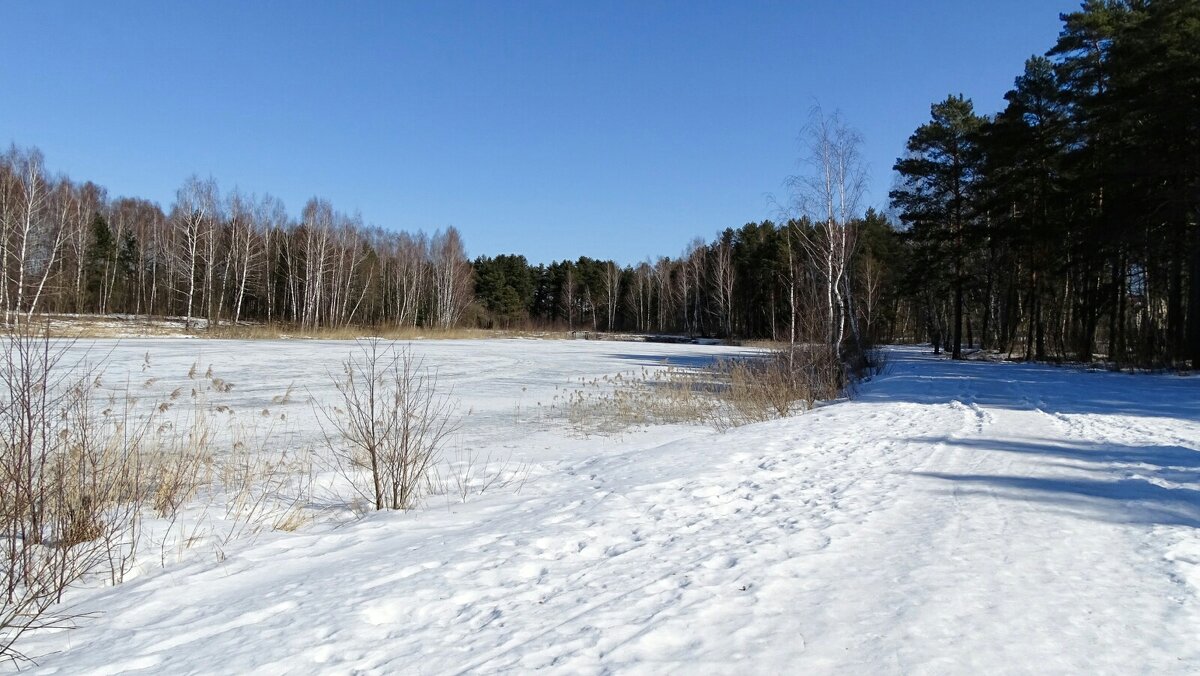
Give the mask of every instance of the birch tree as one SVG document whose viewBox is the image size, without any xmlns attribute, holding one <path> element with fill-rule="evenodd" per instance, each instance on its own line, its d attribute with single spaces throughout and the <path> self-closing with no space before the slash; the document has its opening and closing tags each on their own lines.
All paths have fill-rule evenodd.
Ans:
<svg viewBox="0 0 1200 676">
<path fill-rule="evenodd" d="M 183 278 L 176 281 L 178 290 L 184 297 L 185 329 L 190 330 L 192 326 L 197 274 L 206 240 L 212 230 L 211 223 L 217 211 L 218 193 L 216 182 L 211 178 L 203 180 L 194 175 L 187 179 L 177 193 L 170 220 L 176 234 L 177 244 L 172 251 L 177 260 L 179 271 Z"/>
<path fill-rule="evenodd" d="M 444 329 L 456 325 L 473 296 L 472 266 L 466 255 L 458 230 L 451 226 L 444 231 L 438 231 L 430 241 L 430 248 L 433 314 L 434 324 Z"/>
<path fill-rule="evenodd" d="M 607 330 L 611 332 L 614 328 L 619 307 L 619 302 L 621 291 L 621 283 L 623 270 L 612 261 L 607 261 L 604 266 L 604 276 L 603 280 L 605 293 L 606 307 Z"/>
<path fill-rule="evenodd" d="M 316 328 L 320 323 L 329 241 L 334 217 L 331 204 L 327 200 L 312 198 L 306 205 L 302 214 L 304 270 L 303 275 L 303 291 L 302 300 L 303 306 L 300 316 L 301 325 L 308 328 Z"/>
<path fill-rule="evenodd" d="M 37 148 L 23 149 L 12 146 L 4 159 L 4 164 L 8 165 L 8 177 L 3 190 L 7 193 L 3 228 L 4 250 L 5 306 L 11 320 L 19 320 L 23 313 L 27 319 L 35 313 L 64 238 L 64 230 L 50 212 L 50 197 L 53 187 L 45 173 L 42 153 Z"/>
<path fill-rule="evenodd" d="M 674 296 L 672 278 L 674 267 L 671 260 L 666 257 L 660 257 L 656 262 L 653 269 L 654 282 L 656 291 L 655 295 L 657 305 L 656 326 L 659 331 L 665 331 L 674 310 Z"/>
<path fill-rule="evenodd" d="M 856 221 L 862 195 L 865 188 L 865 171 L 860 154 L 862 139 L 858 132 L 845 123 L 838 111 L 828 116 L 818 105 L 811 110 L 809 123 L 802 134 L 805 144 L 806 155 L 803 162 L 807 172 L 789 178 L 797 206 L 813 223 L 813 229 L 799 229 L 800 241 L 814 267 L 820 270 L 823 283 L 827 342 L 836 349 L 844 342 L 847 324 L 858 341 L 857 321 L 848 309 L 852 307 L 852 286 L 849 282 L 851 263 L 856 242 Z"/>
<path fill-rule="evenodd" d="M 721 330 L 727 338 L 732 336 L 733 329 L 732 325 L 735 272 L 733 263 L 731 233 L 727 232 L 724 236 L 720 237 L 713 245 L 713 257 L 711 271 L 712 285 L 716 302 L 716 312 Z"/>
</svg>

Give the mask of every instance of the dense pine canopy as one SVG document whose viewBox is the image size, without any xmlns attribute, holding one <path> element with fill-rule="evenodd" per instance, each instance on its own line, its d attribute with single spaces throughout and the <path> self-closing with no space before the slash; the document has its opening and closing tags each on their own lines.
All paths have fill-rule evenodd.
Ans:
<svg viewBox="0 0 1200 676">
<path fill-rule="evenodd" d="M 1042 359 L 1053 357 L 1090 361 L 1099 355 L 1119 362 L 1180 365 L 1200 362 L 1200 136 L 1200 4 L 1190 0 L 1088 0 L 1078 12 L 1062 16 L 1064 31 L 1045 57 L 1032 57 L 1006 97 L 1007 107 L 992 118 L 976 117 L 967 101 L 955 96 L 933 106 L 931 121 L 912 134 L 907 155 L 895 164 L 902 183 L 892 194 L 908 250 L 924 263 L 909 285 L 910 299 L 917 303 L 930 339 L 957 350 L 964 329 L 968 342 Z"/>
</svg>

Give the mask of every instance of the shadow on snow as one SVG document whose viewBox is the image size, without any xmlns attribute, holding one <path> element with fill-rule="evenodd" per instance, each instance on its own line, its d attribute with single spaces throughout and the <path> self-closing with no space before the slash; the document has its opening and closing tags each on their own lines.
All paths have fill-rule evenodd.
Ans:
<svg viewBox="0 0 1200 676">
<path fill-rule="evenodd" d="M 610 358 L 634 362 L 642 366 L 655 367 L 672 366 L 690 369 L 705 369 L 715 365 L 723 359 L 729 359 L 718 355 L 705 354 L 693 355 L 680 354 L 662 355 L 636 354 L 611 354 L 606 356 Z"/>
<path fill-rule="evenodd" d="M 1135 374 L 1088 370 L 1080 367 L 967 361 L 955 361 L 910 349 L 888 351 L 888 372 L 860 393 L 859 400 L 885 402 L 906 401 L 911 403 L 936 404 L 958 401 L 1005 409 L 1040 410 L 1052 414 L 1080 414 L 1097 413 L 1152 417 L 1169 417 L 1183 420 L 1200 421 L 1200 377 L 1159 374 Z"/>
<path fill-rule="evenodd" d="M 1178 483 L 1194 483 L 1200 475 L 1200 451 L 1182 446 L 1134 446 L 1110 444 L 1064 444 L 1052 442 L 1018 442 L 981 439 L 917 439 L 923 443 L 937 443 L 976 449 L 980 452 L 1018 453 L 1046 458 L 1050 466 L 1067 467 L 1088 472 L 1085 476 L 1053 477 L 917 472 L 913 475 L 957 485 L 952 491 L 959 495 L 974 494 L 1045 504 L 1081 516 L 1112 522 L 1200 527 L 1200 490 Z"/>
</svg>

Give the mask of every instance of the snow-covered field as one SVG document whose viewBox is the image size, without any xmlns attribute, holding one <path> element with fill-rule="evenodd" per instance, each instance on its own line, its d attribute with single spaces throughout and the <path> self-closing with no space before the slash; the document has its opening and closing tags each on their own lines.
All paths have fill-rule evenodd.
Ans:
<svg viewBox="0 0 1200 676">
<path fill-rule="evenodd" d="M 81 628 L 31 636 L 22 646 L 43 673 L 522 673 L 540 669 L 563 674 L 616 673 L 1197 673 L 1200 660 L 1200 378 L 1139 376 L 1043 366 L 944 361 L 914 349 L 893 349 L 888 373 L 860 387 L 859 397 L 799 416 L 718 433 L 706 427 L 666 426 L 582 439 L 544 410 L 569 381 L 656 366 L 665 356 L 682 365 L 733 351 L 730 347 L 510 340 L 416 343 L 470 413 L 458 443 L 466 449 L 527 464 L 529 480 L 469 498 L 434 496 L 417 512 L 373 514 L 361 519 L 323 518 L 297 532 L 271 532 L 230 545 L 219 560 L 198 554 L 145 572 L 121 586 L 80 591 L 73 597 Z M 92 347 L 110 353 L 107 383 L 160 378 L 149 387 L 170 391 L 196 360 L 236 386 L 223 398 L 237 415 L 289 411 L 299 437 L 314 437 L 310 402 L 331 396 L 327 375 L 350 349 L 349 343 L 140 340 Z M 297 394 L 291 404 L 277 402 L 290 383 Z"/>
</svg>

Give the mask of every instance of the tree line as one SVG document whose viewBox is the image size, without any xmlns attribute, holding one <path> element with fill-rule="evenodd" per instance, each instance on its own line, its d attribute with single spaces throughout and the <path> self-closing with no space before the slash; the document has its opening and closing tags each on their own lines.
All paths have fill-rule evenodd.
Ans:
<svg viewBox="0 0 1200 676">
<path fill-rule="evenodd" d="M 588 257 L 531 266 L 522 255 L 479 256 L 474 261 L 478 323 L 488 327 L 550 326 L 587 331 L 624 331 L 767 339 L 798 342 L 846 342 L 850 336 L 828 336 L 829 323 L 826 273 L 803 250 L 802 242 L 820 237 L 820 228 L 808 217 L 779 221 L 765 220 L 723 230 L 710 242 L 694 239 L 679 257 L 659 257 L 628 266 Z M 886 291 L 894 285 L 892 269 L 900 252 L 897 234 L 883 214 L 870 210 L 847 225 L 858 241 L 846 266 L 853 272 L 835 286 L 848 301 L 835 301 L 834 330 L 857 332 L 866 344 L 918 333 L 919 324 L 899 295 Z"/>
<path fill-rule="evenodd" d="M 748 223 L 687 244 L 678 256 L 651 258 L 630 266 L 588 257 L 534 265 L 518 254 L 469 258 L 461 236 L 453 227 L 429 234 L 386 231 L 313 197 L 294 218 L 273 196 L 219 191 L 214 180 L 190 177 L 167 210 L 138 198 L 109 198 L 102 186 L 48 175 L 37 149 L 13 147 L 0 158 L 0 299 L 7 322 L 42 312 L 175 316 L 210 326 L 255 322 L 313 327 L 365 326 L 525 328 L 670 333 L 827 344 L 839 349 L 884 341 L 927 341 L 959 358 L 970 347 L 1031 359 L 1107 360 L 1150 366 L 1200 364 L 1200 4 L 1195 0 L 1087 0 L 1079 11 L 1062 15 L 1063 31 L 1046 55 L 1029 58 L 999 114 L 982 115 L 961 95 L 933 104 L 930 119 L 913 133 L 896 165 L 890 213 L 860 209 L 864 172 L 859 135 L 839 116 L 815 108 L 803 132 L 803 171 L 787 180 L 789 194 L 778 219 Z"/>
<path fill-rule="evenodd" d="M 1034 359 L 1108 360 L 1150 366 L 1200 364 L 1200 4 L 1192 0 L 1087 0 L 1078 11 L 1063 15 L 1060 37 L 1044 56 L 1031 57 L 1005 97 L 1008 105 L 995 116 L 978 115 L 969 99 L 955 95 L 933 105 L 930 120 L 914 132 L 895 168 L 900 179 L 890 198 L 902 224 L 907 263 L 899 281 L 929 340 L 958 357 L 964 345 L 996 349 Z"/>
<path fill-rule="evenodd" d="M 468 259 L 461 235 L 452 226 L 434 234 L 395 232 L 365 224 L 360 216 L 339 212 L 326 199 L 312 198 L 294 218 L 277 198 L 234 190 L 222 194 L 215 180 L 192 176 L 184 181 L 168 209 L 139 198 L 110 198 L 100 185 L 48 174 L 39 150 L 14 146 L 0 156 L 0 298 L 8 322 L 42 313 L 121 314 L 182 318 L 188 327 L 261 322 L 310 328 L 360 326 L 559 328 L 571 330 L 664 332 L 829 343 L 861 342 L 895 334 L 895 307 L 884 296 L 892 231 L 880 213 L 856 214 L 863 170 L 856 154 L 862 141 L 839 118 L 816 110 L 808 134 L 812 175 L 793 179 L 795 213 L 777 223 L 767 220 L 724 230 L 711 242 L 694 239 L 678 257 L 663 257 L 628 266 L 588 257 L 533 266 L 517 254 Z"/>
<path fill-rule="evenodd" d="M 90 182 L 77 183 L 64 176 L 49 177 L 40 150 L 12 147 L 0 157 L 0 302 L 8 322 L 42 312 L 99 314 L 123 313 L 153 317 L 182 317 L 189 328 L 201 321 L 211 326 L 249 321 L 292 324 L 307 328 L 381 324 L 447 327 L 458 325 L 473 297 L 472 269 L 460 234 L 452 227 L 432 234 L 395 232 L 365 225 L 360 217 L 336 211 L 326 199 L 313 198 L 305 204 L 298 218 L 291 218 L 280 199 L 233 190 L 222 196 L 214 179 L 187 178 L 168 211 L 148 200 L 123 197 L 110 200 L 104 188 Z"/>
</svg>

